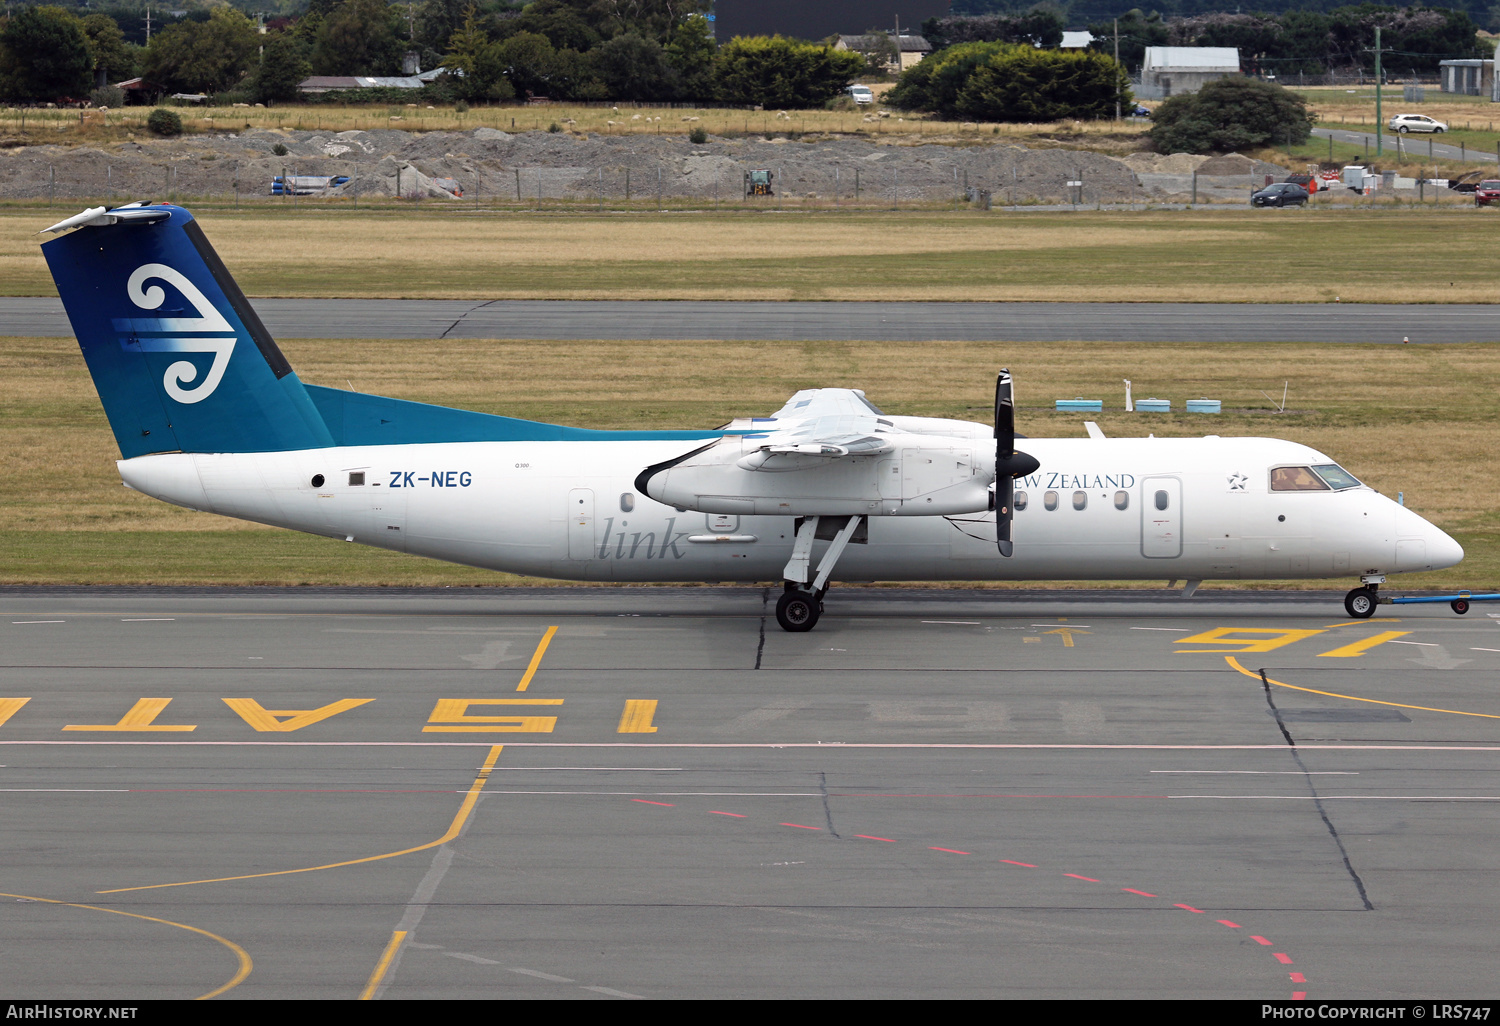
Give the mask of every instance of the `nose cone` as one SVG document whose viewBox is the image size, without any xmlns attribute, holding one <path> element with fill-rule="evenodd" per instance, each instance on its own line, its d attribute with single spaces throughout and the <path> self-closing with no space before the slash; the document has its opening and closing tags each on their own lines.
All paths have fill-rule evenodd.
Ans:
<svg viewBox="0 0 1500 1026">
<path fill-rule="evenodd" d="M 1453 566 L 1463 559 L 1464 551 L 1456 541 L 1442 530 L 1411 511 L 1398 507 L 1396 520 L 1397 538 L 1395 561 L 1397 570 L 1406 572 L 1439 569 Z"/>
</svg>

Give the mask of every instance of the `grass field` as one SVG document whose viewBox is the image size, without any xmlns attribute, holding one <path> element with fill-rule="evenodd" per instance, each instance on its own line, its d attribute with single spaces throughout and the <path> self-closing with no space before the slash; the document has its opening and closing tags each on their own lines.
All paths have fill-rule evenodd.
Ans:
<svg viewBox="0 0 1500 1026">
<path fill-rule="evenodd" d="M 1407 504 L 1456 535 L 1469 557 L 1458 569 L 1402 579 L 1402 586 L 1491 589 L 1500 584 L 1500 513 L 1495 510 L 1494 468 L 1500 449 L 1492 418 L 1500 393 L 1500 345 L 1447 346 L 1177 345 L 890 343 L 711 343 L 696 342 L 282 341 L 303 380 L 332 386 L 351 379 L 361 391 L 597 428 L 708 427 L 773 410 L 797 388 L 821 385 L 861 386 L 887 412 L 988 420 L 995 367 L 1006 363 L 1017 376 L 1021 432 L 1034 436 L 1083 436 L 1082 417 L 1050 410 L 1053 398 L 1100 396 L 1111 409 L 1095 418 L 1109 435 L 1266 435 L 1318 446 L 1385 495 L 1405 491 Z M 7 486 L 0 494 L 0 583 L 206 583 L 452 585 L 515 583 L 512 578 L 191 513 L 123 489 L 113 464 L 118 453 L 72 340 L 0 338 L 0 442 L 7 454 Z M 1138 395 L 1221 398 L 1227 413 L 1217 417 L 1123 414 L 1119 379 L 1132 378 Z M 1279 415 L 1261 391 L 1279 393 L 1288 381 L 1288 412 Z"/>
<path fill-rule="evenodd" d="M 594 299 L 917 300 L 1303 302 L 1500 302 L 1492 250 L 1499 209 L 1390 207 L 1383 202 L 1361 209 L 1058 212 L 666 214 L 480 214 L 449 209 L 362 211 L 308 207 L 295 214 L 202 210 L 204 229 L 242 286 L 251 296 Z M 0 214 L 0 295 L 54 295 L 35 232 L 65 213 L 40 207 Z"/>
</svg>

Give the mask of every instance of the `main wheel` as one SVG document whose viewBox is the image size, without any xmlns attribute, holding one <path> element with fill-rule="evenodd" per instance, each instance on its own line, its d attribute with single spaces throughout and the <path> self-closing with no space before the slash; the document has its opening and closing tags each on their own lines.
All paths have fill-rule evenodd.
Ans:
<svg viewBox="0 0 1500 1026">
<path fill-rule="evenodd" d="M 1408 126 L 1403 125 L 1398 128 L 1398 132 L 1403 135 L 1408 134 L 1409 130 Z"/>
<path fill-rule="evenodd" d="M 1375 591 L 1362 587 L 1350 591 L 1345 598 L 1345 605 L 1348 615 L 1357 619 L 1365 619 L 1371 617 L 1376 609 L 1378 600 Z"/>
<path fill-rule="evenodd" d="M 784 592 L 777 602 L 776 613 L 778 624 L 784 631 L 798 633 L 810 631 L 817 623 L 821 610 L 821 605 L 817 598 L 809 592 L 800 590 Z"/>
<path fill-rule="evenodd" d="M 1454 612 L 1461 615 L 1466 614 L 1469 608 L 1469 602 L 1465 599 L 1460 598 L 1452 601 L 1450 605 Z"/>
</svg>

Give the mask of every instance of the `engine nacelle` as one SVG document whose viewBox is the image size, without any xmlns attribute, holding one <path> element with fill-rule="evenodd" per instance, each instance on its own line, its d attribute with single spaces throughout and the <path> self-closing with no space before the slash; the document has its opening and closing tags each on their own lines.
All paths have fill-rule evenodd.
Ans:
<svg viewBox="0 0 1500 1026">
<path fill-rule="evenodd" d="M 866 515 L 926 516 L 976 513 L 990 509 L 994 458 L 969 439 L 909 435 L 887 436 L 892 445 L 886 451 L 870 454 L 825 455 L 808 451 L 776 453 L 759 447 L 756 439 L 728 437 L 684 459 L 648 468 L 636 480 L 637 487 L 651 498 L 668 505 L 708 513 L 793 516 Z"/>
</svg>

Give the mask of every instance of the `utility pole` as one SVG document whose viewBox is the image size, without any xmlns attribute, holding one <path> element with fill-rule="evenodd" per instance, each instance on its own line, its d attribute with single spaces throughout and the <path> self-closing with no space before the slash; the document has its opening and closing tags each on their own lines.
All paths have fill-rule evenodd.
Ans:
<svg viewBox="0 0 1500 1026">
<path fill-rule="evenodd" d="M 148 5 L 146 8 L 146 44 L 149 46 L 151 35 L 151 13 Z"/>
<path fill-rule="evenodd" d="M 1376 154 L 1378 158 L 1383 152 L 1382 80 L 1382 64 L 1381 27 L 1377 25 L 1375 29 L 1375 67 L 1376 89 Z"/>
<path fill-rule="evenodd" d="M 1114 18 L 1114 58 L 1118 71 L 1119 59 L 1119 43 L 1118 18 Z M 1121 120 L 1121 105 L 1117 88 L 1116 92 L 1115 113 L 1115 121 Z"/>
<path fill-rule="evenodd" d="M 895 50 L 895 57 L 896 73 L 899 77 L 902 71 L 901 44 L 899 26 L 899 14 L 894 15 L 895 33 L 893 39 Z"/>
</svg>

